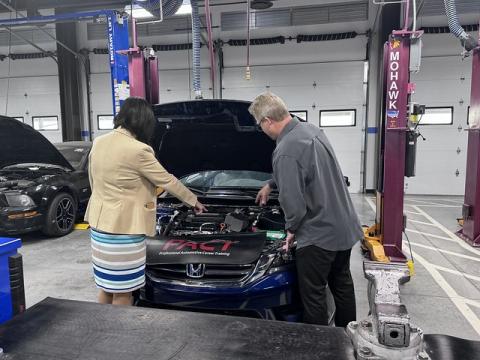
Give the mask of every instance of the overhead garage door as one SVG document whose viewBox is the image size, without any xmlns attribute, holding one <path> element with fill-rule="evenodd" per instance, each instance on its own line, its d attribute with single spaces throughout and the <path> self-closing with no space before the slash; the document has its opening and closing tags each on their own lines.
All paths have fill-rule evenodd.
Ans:
<svg viewBox="0 0 480 360">
<path fill-rule="evenodd" d="M 416 176 L 406 180 L 406 192 L 412 194 L 429 194 L 460 195 L 464 194 L 467 141 L 467 116 L 470 97 L 471 71 L 471 59 L 462 60 L 460 56 L 451 56 L 447 57 L 434 57 L 424 59 L 420 73 L 412 78 L 417 85 L 415 101 L 432 108 L 442 109 L 445 114 L 449 108 L 453 110 L 452 123 L 440 125 L 420 125 L 419 128 L 426 141 L 419 140 L 417 152 L 417 163 Z"/>
<path fill-rule="evenodd" d="M 326 127 L 324 129 L 336 153 L 343 171 L 351 180 L 350 192 L 359 192 L 361 188 L 361 180 L 364 109 L 363 85 L 364 67 L 364 41 L 360 39 L 353 40 L 333 42 L 326 44 L 295 44 L 295 49 L 288 50 L 289 46 L 285 46 L 284 53 L 293 58 L 289 59 L 281 56 L 280 50 L 273 50 L 277 58 L 272 58 L 272 47 L 264 46 L 255 47 L 257 54 L 253 53 L 254 61 L 263 65 L 252 67 L 252 80 L 245 80 L 245 67 L 238 65 L 245 49 L 229 48 L 224 49 L 226 66 L 223 78 L 223 97 L 227 99 L 238 99 L 251 100 L 258 94 L 267 90 L 274 92 L 285 100 L 291 112 L 307 112 L 307 120 L 319 127 L 320 111 L 329 110 L 355 110 L 355 122 L 350 126 Z M 271 61 L 283 61 L 283 65 L 266 65 Z M 342 58 L 337 61 L 329 58 L 333 53 Z M 299 54 L 309 57 L 302 59 Z M 262 52 L 259 47 L 264 47 Z"/>
</svg>

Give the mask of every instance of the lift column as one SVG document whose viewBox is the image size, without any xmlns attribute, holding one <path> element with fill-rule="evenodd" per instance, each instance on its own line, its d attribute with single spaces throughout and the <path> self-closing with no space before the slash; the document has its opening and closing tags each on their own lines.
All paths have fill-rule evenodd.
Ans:
<svg viewBox="0 0 480 360">
<path fill-rule="evenodd" d="M 480 247 L 480 48 L 473 49 L 472 65 L 471 97 L 469 115 L 468 144 L 465 192 L 464 204 L 462 210 L 464 222 L 463 227 L 457 234 L 468 243 L 476 247 Z"/>
</svg>

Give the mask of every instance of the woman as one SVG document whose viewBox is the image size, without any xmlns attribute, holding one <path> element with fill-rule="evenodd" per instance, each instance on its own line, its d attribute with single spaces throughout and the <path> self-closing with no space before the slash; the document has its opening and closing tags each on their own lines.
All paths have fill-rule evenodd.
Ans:
<svg viewBox="0 0 480 360">
<path fill-rule="evenodd" d="M 92 254 L 95 283 L 100 290 L 99 303 L 122 305 L 132 305 L 132 292 L 144 286 L 146 253 L 145 236 L 155 236 L 155 231 L 157 194 L 165 190 L 199 213 L 207 210 L 198 200 L 196 196 L 172 175 L 168 173 L 155 157 L 153 149 L 148 145 L 151 136 L 154 132 L 156 120 L 150 106 L 145 100 L 138 98 L 128 98 L 114 120 L 114 131 L 95 140 L 89 158 L 89 174 L 92 193 L 85 216 L 91 227 L 91 238 Z"/>
</svg>

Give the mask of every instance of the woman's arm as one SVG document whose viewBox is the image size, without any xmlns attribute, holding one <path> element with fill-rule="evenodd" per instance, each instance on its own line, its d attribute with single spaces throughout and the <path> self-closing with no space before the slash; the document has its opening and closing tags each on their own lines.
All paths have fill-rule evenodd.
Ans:
<svg viewBox="0 0 480 360">
<path fill-rule="evenodd" d="M 197 197 L 174 176 L 167 171 L 157 160 L 152 149 L 150 148 L 143 148 L 138 157 L 138 168 L 140 173 L 154 185 L 157 189 L 160 188 L 166 191 L 176 197 L 183 202 L 193 207 L 197 206 Z"/>
</svg>

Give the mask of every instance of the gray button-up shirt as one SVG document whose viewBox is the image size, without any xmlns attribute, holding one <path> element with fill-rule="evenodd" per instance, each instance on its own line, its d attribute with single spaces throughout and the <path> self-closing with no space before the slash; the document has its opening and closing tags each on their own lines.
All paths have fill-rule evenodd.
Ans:
<svg viewBox="0 0 480 360">
<path fill-rule="evenodd" d="M 332 147 L 324 133 L 321 129 L 311 124 L 301 122 L 294 118 L 285 127 L 277 140 L 277 145 L 273 155 L 273 181 L 270 185 L 277 185 L 279 192 L 279 201 L 285 213 L 286 229 L 295 233 L 298 248 L 314 245 L 326 250 L 335 251 L 348 250 L 364 236 L 340 168 Z"/>
</svg>

